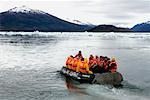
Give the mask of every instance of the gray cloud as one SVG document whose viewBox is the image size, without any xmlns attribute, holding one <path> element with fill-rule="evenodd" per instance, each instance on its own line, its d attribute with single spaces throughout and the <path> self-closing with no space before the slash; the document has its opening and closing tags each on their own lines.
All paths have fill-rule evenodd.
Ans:
<svg viewBox="0 0 150 100">
<path fill-rule="evenodd" d="M 116 0 L 116 3 L 113 4 L 116 4 L 116 8 L 119 8 L 117 9 L 122 8 L 119 10 L 123 10 L 126 11 L 133 13 L 149 13 L 150 9 L 150 0 Z"/>
<path fill-rule="evenodd" d="M 110 18 L 132 18 L 138 14 L 145 14 L 150 13 L 150 0 L 110 0 L 112 1 L 108 0 L 102 0 L 98 1 L 92 1 L 94 2 L 90 1 L 84 2 L 82 0 L 78 6 L 76 2 L 76 6 L 80 7 L 80 5 L 82 5 L 81 10 L 84 7 L 88 9 L 84 9 L 86 13 L 87 12 L 92 13 L 102 14 L 103 15 L 104 13 L 105 17 L 106 17 L 106 16 Z"/>
</svg>

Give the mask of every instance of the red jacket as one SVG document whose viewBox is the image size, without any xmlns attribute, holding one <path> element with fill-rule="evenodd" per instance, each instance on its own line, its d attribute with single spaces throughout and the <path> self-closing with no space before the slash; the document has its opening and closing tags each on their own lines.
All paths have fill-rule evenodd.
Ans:
<svg viewBox="0 0 150 100">
<path fill-rule="evenodd" d="M 118 71 L 117 70 L 117 63 L 114 61 L 110 63 L 110 66 L 109 71 L 114 72 Z"/>
</svg>

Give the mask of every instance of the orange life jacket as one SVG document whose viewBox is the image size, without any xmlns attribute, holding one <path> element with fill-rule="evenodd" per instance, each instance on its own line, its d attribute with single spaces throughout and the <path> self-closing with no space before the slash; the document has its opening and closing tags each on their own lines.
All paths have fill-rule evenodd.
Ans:
<svg viewBox="0 0 150 100">
<path fill-rule="evenodd" d="M 104 60 L 100 60 L 100 67 L 104 67 Z"/>
<path fill-rule="evenodd" d="M 95 58 L 96 63 L 98 64 L 100 60 L 99 59 L 98 57 L 96 60 Z"/>
<path fill-rule="evenodd" d="M 69 57 L 68 57 L 66 62 L 66 66 L 70 69 L 71 69 L 72 65 L 73 58 Z"/>
<path fill-rule="evenodd" d="M 72 64 L 72 69 L 75 70 L 76 70 L 77 65 L 78 63 L 78 59 L 76 58 L 74 58 Z"/>
<path fill-rule="evenodd" d="M 66 61 L 66 65 L 69 65 L 71 58 L 72 57 L 68 57 Z"/>
<path fill-rule="evenodd" d="M 101 60 L 99 58 L 97 61 L 97 64 L 100 68 L 101 64 Z"/>
<path fill-rule="evenodd" d="M 71 66 L 76 67 L 77 66 L 78 60 L 77 58 L 74 58 L 73 63 L 73 65 Z"/>
<path fill-rule="evenodd" d="M 71 63 L 73 59 L 74 58 L 68 57 L 67 62 L 66 60 L 66 64 L 71 64 Z"/>
<path fill-rule="evenodd" d="M 104 61 L 103 64 L 104 69 L 106 70 L 108 66 L 107 63 L 107 61 Z"/>
<path fill-rule="evenodd" d="M 96 59 L 92 58 L 94 59 L 90 59 L 88 65 L 91 67 L 96 64 Z"/>
<path fill-rule="evenodd" d="M 83 73 L 87 73 L 86 67 L 85 64 L 88 64 L 82 61 L 79 66 L 80 66 L 80 72 Z"/>
<path fill-rule="evenodd" d="M 88 74 L 86 73 L 90 74 L 93 74 L 93 72 L 89 70 L 89 67 L 87 62 L 81 61 L 79 59 L 78 64 L 76 70 L 78 72 L 85 73 Z"/>
</svg>

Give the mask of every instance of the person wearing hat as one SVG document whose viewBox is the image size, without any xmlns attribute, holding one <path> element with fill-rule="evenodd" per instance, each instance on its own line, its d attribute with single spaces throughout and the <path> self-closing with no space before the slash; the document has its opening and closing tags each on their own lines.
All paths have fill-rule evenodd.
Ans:
<svg viewBox="0 0 150 100">
<path fill-rule="evenodd" d="M 117 66 L 118 68 L 116 61 L 117 60 L 113 57 L 112 57 L 109 67 L 109 71 L 113 73 L 117 71 Z"/>
</svg>

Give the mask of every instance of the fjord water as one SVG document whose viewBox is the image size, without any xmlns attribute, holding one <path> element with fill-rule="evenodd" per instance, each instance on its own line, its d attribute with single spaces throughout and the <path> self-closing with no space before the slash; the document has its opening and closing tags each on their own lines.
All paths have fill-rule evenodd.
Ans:
<svg viewBox="0 0 150 100">
<path fill-rule="evenodd" d="M 30 32 L 1 32 L 0 35 L 0 100 L 82 100 L 121 100 L 149 100 L 150 96 L 150 39 L 150 33 L 86 33 L 52 33 Z M 123 74 L 124 79 L 122 88 L 115 88 L 111 86 L 105 85 L 83 84 L 66 80 L 58 72 L 65 63 L 65 61 L 68 55 L 75 55 L 80 49 L 83 53 L 83 57 L 89 57 L 90 54 L 97 55 L 104 55 L 110 57 L 115 56 L 117 60 L 119 66 L 118 71 Z"/>
</svg>

